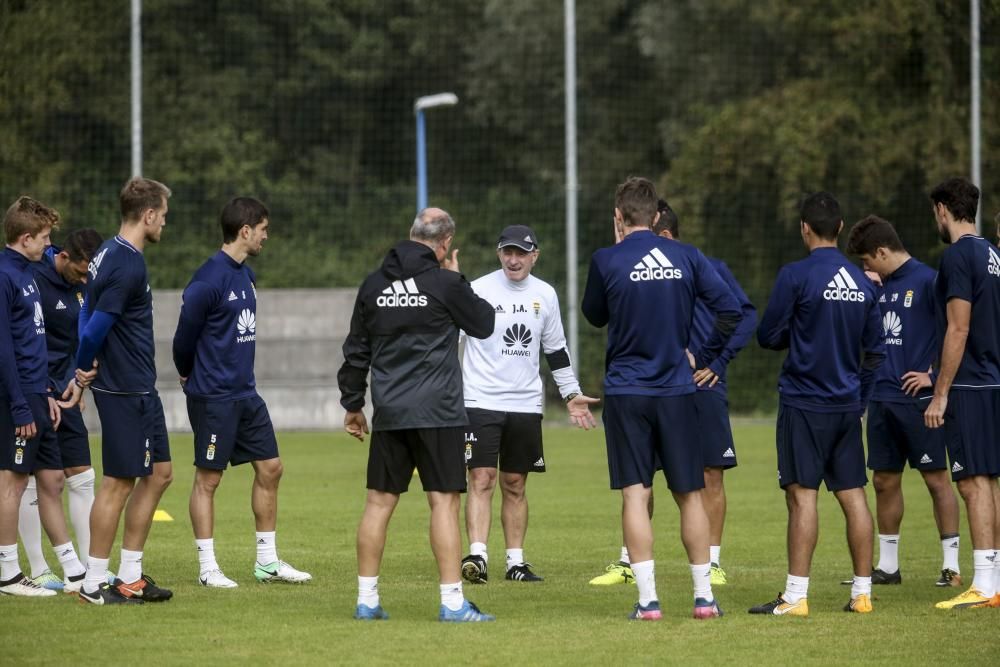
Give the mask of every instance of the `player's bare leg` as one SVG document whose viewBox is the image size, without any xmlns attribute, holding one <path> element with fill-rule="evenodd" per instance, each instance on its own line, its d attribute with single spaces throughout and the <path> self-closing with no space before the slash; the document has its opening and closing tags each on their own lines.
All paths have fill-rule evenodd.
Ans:
<svg viewBox="0 0 1000 667">
<path fill-rule="evenodd" d="M 466 502 L 465 520 L 467 535 L 470 547 L 469 554 L 461 560 L 462 577 L 471 583 L 486 583 L 488 579 L 488 562 L 487 543 L 492 521 L 492 498 L 498 477 L 498 470 L 494 467 L 475 467 L 469 469 L 467 477 L 468 483 Z"/>
<path fill-rule="evenodd" d="M 811 561 L 818 537 L 817 490 L 803 487 L 797 484 L 790 484 L 785 488 L 788 513 L 787 542 L 789 574 L 799 577 L 809 577 Z"/>
<path fill-rule="evenodd" d="M 529 563 L 524 560 L 523 548 L 528 522 L 529 511 L 525 491 L 527 473 L 500 472 L 500 483 L 502 494 L 502 506 L 501 515 L 506 547 L 506 572 L 505 577 L 509 580 L 532 582 L 543 581 L 540 577 L 533 572 Z"/>
<path fill-rule="evenodd" d="M 194 535 L 196 540 L 212 539 L 214 532 L 214 495 L 222 480 L 223 470 L 196 468 L 192 490 L 189 502 L 189 511 Z"/>
<path fill-rule="evenodd" d="M 255 472 L 255 476 L 252 491 L 251 502 L 256 524 L 256 531 L 274 531 L 276 527 L 278 487 L 283 473 L 283 465 L 278 457 L 271 459 L 252 462 Z"/>
<path fill-rule="evenodd" d="M 379 572 L 384 550 L 388 525 L 399 499 L 399 495 L 368 489 L 364 511 L 358 528 L 357 539 L 357 548 L 358 570 L 359 576 L 366 577 L 377 577 Z"/>
</svg>

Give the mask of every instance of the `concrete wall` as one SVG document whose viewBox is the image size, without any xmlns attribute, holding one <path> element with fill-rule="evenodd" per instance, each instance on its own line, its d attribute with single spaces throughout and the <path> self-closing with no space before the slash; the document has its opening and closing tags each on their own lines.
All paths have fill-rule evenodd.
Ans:
<svg viewBox="0 0 1000 667">
<path fill-rule="evenodd" d="M 283 289 L 279 290 L 258 290 L 256 342 L 256 376 L 258 391 L 266 401 L 276 430 L 325 430 L 342 428 L 344 412 L 339 403 L 336 374 L 343 361 L 342 344 L 347 334 L 356 293 L 356 289 Z M 171 346 L 181 302 L 181 292 L 177 290 L 154 290 L 154 335 L 156 347 L 157 387 L 163 401 L 169 431 L 190 431 L 185 402 L 172 361 Z M 88 407 L 85 413 L 88 427 L 96 432 L 101 428 L 88 393 Z"/>
</svg>

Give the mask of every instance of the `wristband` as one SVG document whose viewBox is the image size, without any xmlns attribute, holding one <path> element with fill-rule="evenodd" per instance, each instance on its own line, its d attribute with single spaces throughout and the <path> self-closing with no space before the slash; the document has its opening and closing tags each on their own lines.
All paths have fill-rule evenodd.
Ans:
<svg viewBox="0 0 1000 667">
<path fill-rule="evenodd" d="M 578 392 L 574 392 L 564 397 L 564 401 L 567 403 L 571 401 L 575 398 L 580 395 Z"/>
</svg>

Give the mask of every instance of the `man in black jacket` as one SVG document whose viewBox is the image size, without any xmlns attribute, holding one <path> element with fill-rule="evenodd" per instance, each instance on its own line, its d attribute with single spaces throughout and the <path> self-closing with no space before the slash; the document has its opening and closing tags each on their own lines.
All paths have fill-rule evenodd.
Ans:
<svg viewBox="0 0 1000 667">
<path fill-rule="evenodd" d="M 460 493 L 465 491 L 464 428 L 468 423 L 463 400 L 462 374 L 458 358 L 459 328 L 476 339 L 492 335 L 495 318 L 494 307 L 476 295 L 458 270 L 457 251 L 449 252 L 455 231 L 454 220 L 442 209 L 430 208 L 420 211 L 411 228 L 409 241 L 400 242 L 388 253 L 380 269 L 367 277 L 359 289 L 344 350 L 345 363 L 337 374 L 347 432 L 362 441 L 369 428 L 363 411 L 369 369 L 374 412 L 367 475 L 367 499 L 357 538 L 359 596 L 355 619 L 378 620 L 389 618 L 380 604 L 377 583 L 388 523 L 402 493 L 406 492 L 416 466 L 431 509 L 430 543 L 439 567 L 441 599 L 439 620 L 449 622 L 490 621 L 494 619 L 463 598 L 460 569 L 461 549 L 459 522 Z"/>
</svg>

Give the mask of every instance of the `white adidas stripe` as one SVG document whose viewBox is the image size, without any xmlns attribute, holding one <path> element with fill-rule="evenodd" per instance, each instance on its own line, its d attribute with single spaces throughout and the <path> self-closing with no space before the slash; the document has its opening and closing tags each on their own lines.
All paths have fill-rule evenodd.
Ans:
<svg viewBox="0 0 1000 667">
<path fill-rule="evenodd" d="M 843 279 L 846 283 L 848 288 L 853 290 L 857 290 L 858 286 L 849 273 L 843 265 L 839 270 L 839 274 Z"/>
<path fill-rule="evenodd" d="M 646 268 L 652 269 L 661 268 L 673 268 L 673 265 L 670 261 L 658 248 L 654 248 L 647 254 L 643 257 L 641 261 L 635 264 L 634 268 L 640 270 Z"/>
<path fill-rule="evenodd" d="M 835 274 L 834 278 L 829 284 L 828 282 L 828 286 L 837 288 L 842 289 L 847 289 L 847 285 L 843 280 L 839 273 Z"/>
</svg>

